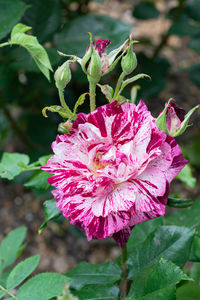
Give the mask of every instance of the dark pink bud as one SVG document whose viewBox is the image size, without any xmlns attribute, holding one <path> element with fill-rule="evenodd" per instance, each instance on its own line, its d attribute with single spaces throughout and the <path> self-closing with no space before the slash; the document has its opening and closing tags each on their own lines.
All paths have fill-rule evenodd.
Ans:
<svg viewBox="0 0 200 300">
<path fill-rule="evenodd" d="M 174 102 L 170 102 L 167 110 L 166 117 L 167 128 L 169 132 L 169 133 L 173 134 L 179 130 L 180 130 L 181 126 L 181 124 L 183 121 L 185 116 L 185 112 L 184 109 L 180 108 L 176 105 L 176 104 L 175 100 Z"/>
</svg>

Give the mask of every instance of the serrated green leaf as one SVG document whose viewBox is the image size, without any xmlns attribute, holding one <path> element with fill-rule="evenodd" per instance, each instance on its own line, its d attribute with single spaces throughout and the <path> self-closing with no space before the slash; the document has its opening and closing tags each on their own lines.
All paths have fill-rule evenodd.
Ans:
<svg viewBox="0 0 200 300">
<path fill-rule="evenodd" d="M 45 219 L 43 223 L 39 228 L 39 234 L 46 226 L 48 221 L 58 218 L 61 214 L 61 213 L 56 206 L 56 200 L 54 199 L 49 199 L 51 200 L 47 200 L 43 203 L 45 215 Z"/>
<path fill-rule="evenodd" d="M 61 6 L 59 1 L 55 0 L 50 0 L 52 1 L 46 0 L 25 0 L 26 3 L 31 5 L 31 6 L 26 12 L 23 18 L 24 22 L 32 27 L 33 27 L 33 35 L 37 36 L 37 37 L 41 43 L 49 39 L 56 31 L 60 25 L 61 23 Z"/>
<path fill-rule="evenodd" d="M 11 33 L 11 40 L 9 41 L 10 45 L 15 44 L 23 47 L 30 53 L 34 60 L 37 65 L 43 74 L 49 79 L 49 70 L 53 71 L 46 51 L 43 47 L 44 46 L 40 45 L 36 37 L 24 33 L 31 28 L 23 24 L 17 24 L 13 29 Z"/>
<path fill-rule="evenodd" d="M 197 180 L 196 179 L 192 174 L 192 170 L 190 165 L 188 163 L 175 178 L 180 180 L 188 186 L 192 188 L 195 188 Z"/>
<path fill-rule="evenodd" d="M 104 15 L 87 15 L 78 17 L 68 22 L 63 28 L 60 33 L 57 33 L 54 40 L 58 50 L 68 54 L 74 54 L 80 57 L 82 57 L 86 51 L 88 44 L 88 35 L 87 33 L 92 31 L 93 37 L 98 39 L 103 38 L 102 34 L 106 31 L 106 38 L 111 40 L 113 42 L 109 47 L 110 51 L 121 45 L 121 41 L 126 40 L 130 33 L 130 30 L 132 30 L 132 26 L 123 23 L 118 20 L 108 17 Z"/>
<path fill-rule="evenodd" d="M 153 2 L 143 1 L 142 2 L 135 6 L 133 12 L 133 16 L 138 19 L 144 20 L 149 19 L 153 19 L 158 17 L 160 13 Z"/>
<path fill-rule="evenodd" d="M 101 285 L 105 284 L 109 285 L 114 283 L 120 279 L 122 274 L 121 268 L 115 263 L 111 262 L 110 262 L 103 264 L 90 264 L 86 262 L 81 262 L 81 263 L 71 270 L 66 274 L 68 277 L 72 279 L 70 286 L 72 288 L 79 290 L 83 287 L 87 285 Z"/>
<path fill-rule="evenodd" d="M 1 243 L 0 246 L 0 260 L 4 262 L 3 263 L 1 267 L 1 270 L 10 265 L 15 261 L 18 255 L 18 252 L 24 240 L 26 233 L 26 227 L 22 226 L 14 230 L 10 233 L 8 235 Z"/>
<path fill-rule="evenodd" d="M 155 263 L 161 256 L 165 259 L 170 260 L 182 268 L 187 260 L 188 260 L 190 252 L 192 242 L 195 232 L 194 230 L 185 227 L 171 226 L 160 226 L 158 230 L 150 234 L 147 239 L 143 242 L 137 245 L 132 249 L 132 253 L 130 253 L 127 261 L 128 269 L 128 277 L 132 279 L 136 277 L 138 273 L 146 267 L 151 265 Z"/>
<path fill-rule="evenodd" d="M 24 171 L 23 165 L 27 166 L 29 162 L 29 158 L 27 155 L 18 153 L 10 153 L 4 152 L 0 163 L 0 177 L 9 179 L 10 180 L 11 180 L 16 176 L 20 174 L 20 173 Z"/>
<path fill-rule="evenodd" d="M 114 300 L 118 299 L 119 294 L 119 290 L 120 291 L 118 287 L 114 285 L 86 285 L 79 291 L 75 293 L 78 296 L 79 300 Z"/>
<path fill-rule="evenodd" d="M 49 183 L 48 183 L 47 179 L 52 176 L 52 174 L 45 172 L 41 170 L 34 172 L 26 181 L 24 185 L 26 188 L 37 189 L 35 190 L 45 191 L 49 189 L 50 187 Z"/>
<path fill-rule="evenodd" d="M 17 296 L 20 300 L 48 300 L 59 295 L 61 295 L 65 284 L 67 282 L 67 278 L 63 275 L 55 273 L 42 273 L 35 276 L 27 281 L 22 285 L 18 291 Z"/>
<path fill-rule="evenodd" d="M 182 280 L 190 280 L 190 278 L 177 266 L 171 262 L 161 258 L 157 263 L 153 265 L 142 270 L 137 276 L 132 284 L 130 291 L 127 298 L 132 297 L 131 300 L 167 300 L 175 300 L 175 286 Z"/>
<path fill-rule="evenodd" d="M 191 227 L 193 228 L 199 225 L 200 225 L 200 221 L 199 217 L 200 213 L 200 199 L 197 199 L 191 207 L 176 211 L 166 218 L 166 223 L 168 224 L 172 224 L 180 226 Z"/>
<path fill-rule="evenodd" d="M 52 105 L 54 106 L 45 107 L 42 109 L 42 113 L 44 117 L 47 117 L 46 111 L 48 110 L 49 111 L 58 113 L 58 114 L 64 118 L 67 118 L 65 119 L 72 117 L 72 115 L 67 112 L 63 107 L 56 105 Z"/>
<path fill-rule="evenodd" d="M 7 35 L 11 30 L 13 27 L 20 19 L 24 13 L 28 6 L 22 1 L 18 0 L 0 0 L 0 39 L 1 39 Z"/>
<path fill-rule="evenodd" d="M 78 106 L 82 105 L 84 103 L 86 95 L 90 93 L 85 93 L 81 95 L 78 99 L 75 104 L 73 113 L 76 114 L 76 113 Z"/>
<path fill-rule="evenodd" d="M 12 270 L 8 277 L 7 282 L 7 289 L 12 289 L 19 285 L 22 281 L 23 281 L 34 271 L 37 266 L 39 262 L 40 256 L 38 255 L 34 256 L 33 256 L 17 264 Z"/>
<path fill-rule="evenodd" d="M 128 253 L 134 252 L 133 251 L 134 247 L 135 247 L 140 243 L 145 241 L 151 233 L 155 232 L 160 226 L 164 225 L 164 218 L 162 217 L 160 217 L 138 224 L 133 228 L 128 241 L 127 245 Z"/>
<path fill-rule="evenodd" d="M 200 286 L 197 285 L 193 283 L 188 283 L 190 284 L 186 284 L 178 288 L 176 294 L 176 300 L 199 300 L 200 290 Z"/>
</svg>

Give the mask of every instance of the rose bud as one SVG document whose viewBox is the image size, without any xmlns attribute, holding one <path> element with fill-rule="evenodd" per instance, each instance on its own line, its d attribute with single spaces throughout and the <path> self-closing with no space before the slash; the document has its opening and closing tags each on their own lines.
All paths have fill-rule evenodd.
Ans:
<svg viewBox="0 0 200 300">
<path fill-rule="evenodd" d="M 198 105 L 193 108 L 186 114 L 185 113 L 184 109 L 178 107 L 174 99 L 170 99 L 166 104 L 164 109 L 160 114 L 156 120 L 156 125 L 157 125 L 159 129 L 164 131 L 169 135 L 173 137 L 179 136 L 181 134 L 185 131 L 188 126 L 188 124 L 190 117 L 195 110 L 200 106 Z"/>
<path fill-rule="evenodd" d="M 137 65 L 137 59 L 135 53 L 133 51 L 133 41 L 130 41 L 130 43 L 127 54 L 123 57 L 121 63 L 122 69 L 126 76 L 127 75 L 128 75 L 134 71 Z"/>
<path fill-rule="evenodd" d="M 59 89 L 64 89 L 69 82 L 70 82 L 71 78 L 71 71 L 69 66 L 70 62 L 71 61 L 67 61 L 57 69 L 54 75 L 54 78 L 56 83 L 56 87 Z"/>
</svg>

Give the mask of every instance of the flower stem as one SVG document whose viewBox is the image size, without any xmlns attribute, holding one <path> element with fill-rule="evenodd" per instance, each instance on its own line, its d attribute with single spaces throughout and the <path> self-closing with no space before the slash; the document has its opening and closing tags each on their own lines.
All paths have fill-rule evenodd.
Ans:
<svg viewBox="0 0 200 300">
<path fill-rule="evenodd" d="M 116 97 L 117 97 L 120 90 L 121 85 L 123 80 L 125 76 L 124 72 L 122 72 L 118 80 L 115 90 L 113 98 L 113 100 L 114 102 Z"/>
<path fill-rule="evenodd" d="M 7 42 L 0 44 L 0 47 L 2 47 L 10 45 L 8 42 Z"/>
<path fill-rule="evenodd" d="M 96 84 L 94 81 L 90 80 L 89 81 L 89 85 L 90 101 L 90 110 L 91 112 L 95 110 L 96 108 Z"/>
<path fill-rule="evenodd" d="M 0 289 L 5 292 L 13 298 L 17 299 L 17 297 L 12 293 L 8 290 L 2 286 L 0 284 Z"/>
<path fill-rule="evenodd" d="M 63 91 L 62 89 L 58 89 L 59 95 L 60 100 L 61 104 L 66 111 L 70 116 L 72 119 L 74 116 L 74 114 L 73 113 L 68 106 L 65 101 Z"/>
<path fill-rule="evenodd" d="M 121 287 L 122 293 L 122 297 L 125 298 L 127 294 L 127 283 L 128 285 L 127 276 L 127 272 L 126 263 L 128 255 L 127 254 L 127 247 L 125 243 L 124 248 L 122 252 L 122 270 L 123 274 L 122 289 Z"/>
</svg>

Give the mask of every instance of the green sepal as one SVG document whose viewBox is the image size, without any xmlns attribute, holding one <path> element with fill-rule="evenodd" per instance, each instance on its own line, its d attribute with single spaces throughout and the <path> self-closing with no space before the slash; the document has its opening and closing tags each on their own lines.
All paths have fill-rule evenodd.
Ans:
<svg viewBox="0 0 200 300">
<path fill-rule="evenodd" d="M 49 106 L 49 107 L 47 106 L 42 109 L 42 112 L 43 116 L 47 118 L 48 117 L 46 113 L 47 110 L 52 112 L 56 112 L 57 113 L 64 118 L 67 119 L 72 117 L 71 114 L 69 114 L 63 107 L 56 105 L 52 105 L 54 106 Z"/>
<path fill-rule="evenodd" d="M 141 87 L 138 85 L 134 86 L 131 88 L 131 101 L 129 102 L 134 103 L 136 102 L 138 90 L 140 90 Z"/>
<path fill-rule="evenodd" d="M 161 130 L 166 132 L 165 133 L 169 135 L 169 133 L 167 127 L 166 117 L 168 106 L 169 108 L 169 104 L 173 101 L 173 99 L 169 99 L 169 100 L 163 111 L 161 112 L 157 118 L 155 124 L 156 122 L 157 127 Z"/>
<path fill-rule="evenodd" d="M 185 116 L 183 121 L 182 121 L 180 130 L 176 132 L 173 136 L 174 137 L 181 135 L 186 129 L 189 126 L 188 123 L 191 116 L 196 109 L 200 107 L 200 105 L 198 105 L 196 106 L 189 111 Z"/>
<path fill-rule="evenodd" d="M 171 207 L 178 208 L 184 208 L 192 206 L 193 202 L 192 200 L 188 199 L 176 198 L 169 196 L 168 199 L 167 205 Z"/>
<path fill-rule="evenodd" d="M 112 87 L 107 84 L 103 85 L 99 84 L 97 84 L 100 88 L 102 93 L 105 95 L 106 99 L 110 102 L 112 102 L 112 98 L 114 94 L 114 91 Z"/>
<path fill-rule="evenodd" d="M 88 73 L 86 69 L 86 65 L 89 61 L 91 58 L 91 57 L 93 50 L 92 34 L 89 31 L 90 39 L 90 44 L 89 48 L 86 52 L 83 58 L 81 59 L 80 64 L 84 72 L 84 73 L 88 74 Z"/>
<path fill-rule="evenodd" d="M 140 74 L 139 74 L 127 79 L 124 81 L 123 80 L 120 90 L 119 94 L 120 93 L 121 93 L 125 87 L 129 84 L 134 82 L 142 78 L 146 77 L 150 79 L 152 78 L 148 75 L 143 73 L 142 73 Z"/>
<path fill-rule="evenodd" d="M 80 96 L 76 102 L 74 107 L 74 111 L 73 112 L 75 116 L 78 106 L 79 106 L 83 104 L 85 100 L 86 95 L 90 93 L 87 92 L 81 95 Z"/>
</svg>

